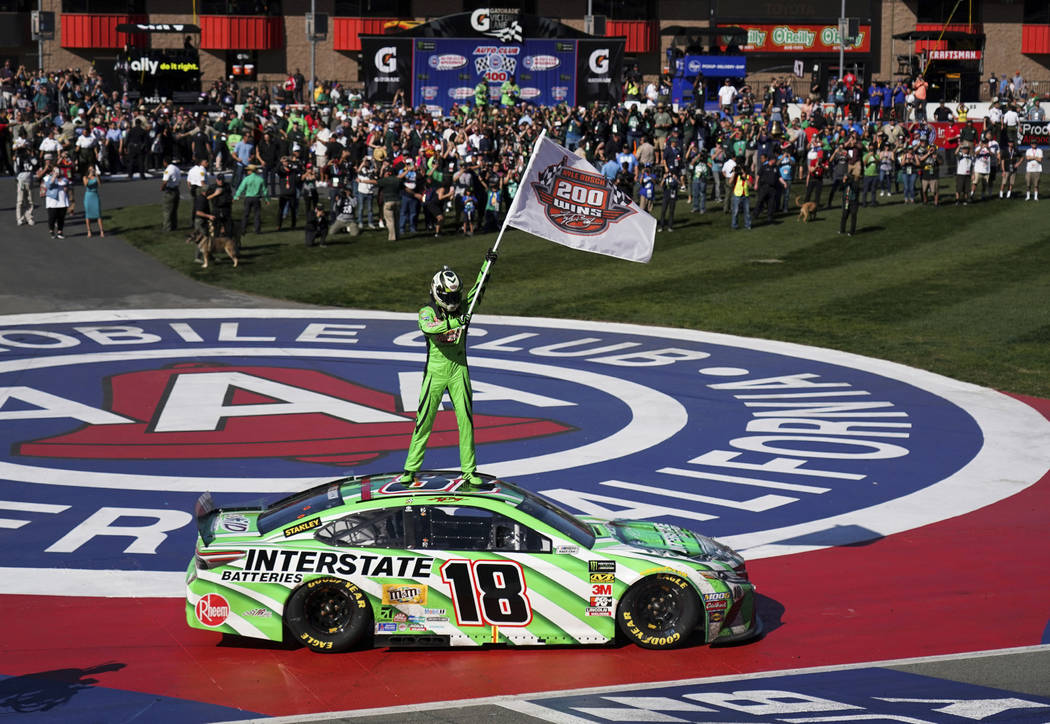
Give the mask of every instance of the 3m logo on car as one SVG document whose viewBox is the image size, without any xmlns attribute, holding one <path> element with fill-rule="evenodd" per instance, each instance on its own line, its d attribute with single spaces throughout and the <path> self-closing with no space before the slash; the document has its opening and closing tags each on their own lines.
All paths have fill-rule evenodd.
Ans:
<svg viewBox="0 0 1050 724">
<path fill-rule="evenodd" d="M 421 585 L 385 584 L 382 588 L 382 601 L 383 605 L 407 604 L 414 604 L 425 605 L 427 601 L 427 585 Z"/>
<path fill-rule="evenodd" d="M 228 618 L 230 611 L 230 607 L 228 602 L 222 595 L 215 593 L 209 593 L 199 599 L 195 607 L 195 613 L 198 620 L 201 624 L 210 627 L 216 627 L 222 625 Z"/>
</svg>

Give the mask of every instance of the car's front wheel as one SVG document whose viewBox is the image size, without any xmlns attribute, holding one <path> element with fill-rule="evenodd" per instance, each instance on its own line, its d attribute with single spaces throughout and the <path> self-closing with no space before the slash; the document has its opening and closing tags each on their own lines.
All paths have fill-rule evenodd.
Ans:
<svg viewBox="0 0 1050 724">
<path fill-rule="evenodd" d="M 348 650 L 360 642 L 369 627 L 372 618 L 368 599 L 364 592 L 351 582 L 333 577 L 325 577 L 310 581 L 299 588 L 291 595 L 285 607 L 284 621 L 291 634 L 302 644 L 314 651 L 325 653 L 334 653 Z"/>
<path fill-rule="evenodd" d="M 698 624 L 701 612 L 699 600 L 691 585 L 684 579 L 673 575 L 661 573 L 643 579 L 632 586 L 621 598 L 617 611 L 618 628 L 627 639 L 641 647 L 651 649 L 667 649 L 682 645 Z"/>
</svg>

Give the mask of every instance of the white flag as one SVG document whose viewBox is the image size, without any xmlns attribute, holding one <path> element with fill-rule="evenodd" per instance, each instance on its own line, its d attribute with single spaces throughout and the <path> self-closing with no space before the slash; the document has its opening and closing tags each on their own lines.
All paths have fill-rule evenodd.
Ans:
<svg viewBox="0 0 1050 724">
<path fill-rule="evenodd" d="M 569 247 L 639 262 L 648 262 L 653 252 L 657 221 L 642 210 L 589 163 L 541 134 L 533 149 L 533 154 L 511 206 L 505 224 Z"/>
</svg>

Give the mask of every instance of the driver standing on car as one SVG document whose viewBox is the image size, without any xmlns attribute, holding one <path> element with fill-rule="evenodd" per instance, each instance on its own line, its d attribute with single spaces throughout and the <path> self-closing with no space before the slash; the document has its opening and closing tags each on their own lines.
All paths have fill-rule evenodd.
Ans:
<svg viewBox="0 0 1050 724">
<path fill-rule="evenodd" d="M 462 284 L 455 272 L 446 266 L 434 275 L 430 291 L 430 302 L 421 308 L 418 315 L 418 324 L 426 339 L 427 356 L 417 411 L 416 422 L 400 482 L 411 482 L 422 465 L 425 448 L 444 394 L 448 390 L 457 418 L 462 476 L 471 484 L 482 484 L 482 479 L 476 475 L 476 465 L 472 408 L 472 391 L 466 357 L 466 334 L 471 314 L 461 312 Z M 491 249 L 474 285 L 466 296 L 467 309 L 471 311 L 475 296 L 479 295 L 488 270 L 498 257 Z"/>
</svg>

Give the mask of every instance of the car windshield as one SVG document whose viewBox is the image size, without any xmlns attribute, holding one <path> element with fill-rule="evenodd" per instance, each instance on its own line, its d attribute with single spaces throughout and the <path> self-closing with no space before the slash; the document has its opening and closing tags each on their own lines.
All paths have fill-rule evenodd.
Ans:
<svg viewBox="0 0 1050 724">
<path fill-rule="evenodd" d="M 498 483 L 501 489 L 512 491 L 522 497 L 522 501 L 515 506 L 523 512 L 545 523 L 585 548 L 592 548 L 595 538 L 589 527 L 570 513 L 558 507 L 549 501 L 517 486 L 502 480 Z"/>
<path fill-rule="evenodd" d="M 340 490 L 340 486 L 338 482 L 313 488 L 296 495 L 281 500 L 261 513 L 257 520 L 257 526 L 260 534 L 265 534 L 271 531 L 284 526 L 298 519 L 319 513 L 342 504 L 343 500 Z"/>
</svg>

